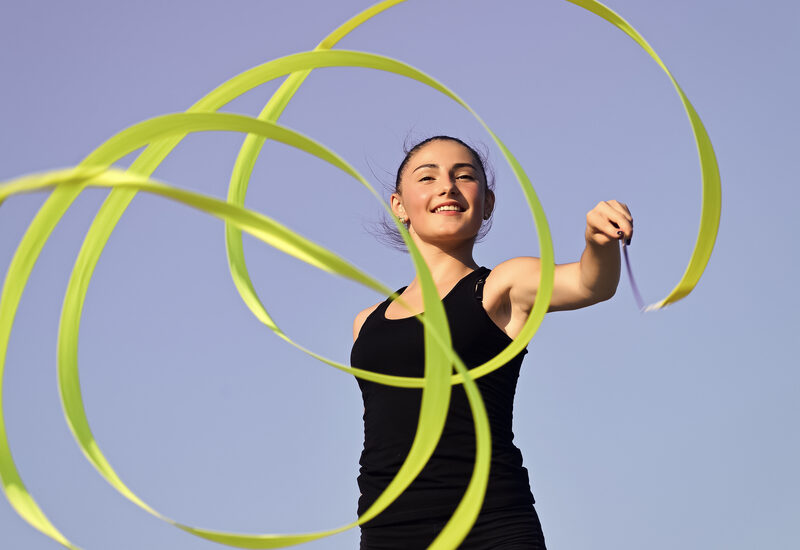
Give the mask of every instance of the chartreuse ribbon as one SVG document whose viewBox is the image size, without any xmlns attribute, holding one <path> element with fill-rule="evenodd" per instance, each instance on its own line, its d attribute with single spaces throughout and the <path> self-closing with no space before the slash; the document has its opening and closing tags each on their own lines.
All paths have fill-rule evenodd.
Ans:
<svg viewBox="0 0 800 550">
<path fill-rule="evenodd" d="M 474 379 L 497 369 L 519 353 L 530 341 L 547 311 L 553 287 L 554 267 L 552 244 L 545 215 L 531 184 L 516 158 L 468 105 L 437 80 L 399 61 L 367 53 L 330 50 L 341 38 L 373 16 L 404 0 L 385 0 L 342 24 L 312 51 L 283 57 L 246 71 L 219 86 L 184 113 L 161 116 L 135 125 L 110 138 L 74 168 L 25 176 L 0 184 L 0 203 L 13 194 L 53 190 L 24 234 L 7 272 L 0 300 L 0 477 L 9 502 L 28 523 L 68 548 L 76 548 L 48 519 L 27 490 L 12 458 L 2 414 L 2 382 L 7 346 L 19 301 L 35 261 L 52 230 L 77 196 L 88 186 L 112 189 L 93 221 L 77 258 L 65 296 L 58 337 L 58 384 L 67 422 L 86 457 L 116 490 L 146 511 L 194 535 L 231 546 L 246 548 L 279 548 L 335 534 L 373 519 L 403 492 L 423 468 L 440 439 L 449 404 L 451 384 L 463 384 L 474 417 L 476 433 L 476 459 L 472 477 L 459 506 L 430 548 L 456 548 L 472 527 L 482 504 L 488 479 L 491 451 L 488 419 Z M 377 383 L 422 389 L 420 417 L 414 443 L 396 476 L 372 506 L 354 523 L 327 530 L 309 533 L 251 535 L 213 531 L 185 525 L 162 515 L 143 501 L 123 483 L 97 445 L 87 419 L 80 390 L 77 351 L 81 311 L 93 270 L 113 229 L 134 196 L 140 191 L 155 194 L 187 205 L 224 220 L 229 267 L 238 292 L 255 316 L 281 338 L 308 354 L 340 370 Z M 522 188 L 537 229 L 542 268 L 536 302 L 519 335 L 496 358 L 469 370 L 453 350 L 445 312 L 430 272 L 405 227 L 396 220 L 378 192 L 347 162 L 319 143 L 275 122 L 311 70 L 324 67 L 360 67 L 396 73 L 431 87 L 462 105 L 484 126 L 505 157 Z M 421 284 L 425 315 L 418 316 L 424 327 L 425 367 L 423 378 L 389 376 L 359 369 L 325 358 L 293 341 L 268 314 L 248 275 L 242 247 L 242 232 L 246 232 L 281 251 L 325 271 L 356 281 L 386 296 L 398 297 L 392 290 L 343 259 L 266 216 L 243 207 L 253 165 L 266 138 L 301 149 L 352 176 L 379 201 L 395 223 L 407 245 Z M 695 287 L 709 259 L 718 230 L 721 198 L 718 169 L 711 143 L 697 113 L 659 57 L 635 29 L 610 9 L 593 0 L 567 0 L 606 19 L 635 40 L 669 76 L 686 109 L 695 136 L 701 166 L 703 195 L 700 227 L 696 243 L 684 275 L 671 293 L 648 309 L 656 309 L 683 298 Z M 232 131 L 246 134 L 230 180 L 227 202 L 158 182 L 149 176 L 189 132 Z M 230 101 L 262 83 L 289 75 L 257 118 L 215 112 Z M 119 159 L 143 146 L 147 147 L 125 172 L 111 167 Z"/>
</svg>

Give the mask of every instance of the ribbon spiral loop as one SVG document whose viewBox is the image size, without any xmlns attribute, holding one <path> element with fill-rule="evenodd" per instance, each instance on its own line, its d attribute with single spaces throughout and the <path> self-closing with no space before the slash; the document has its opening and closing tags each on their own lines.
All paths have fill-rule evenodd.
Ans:
<svg viewBox="0 0 800 550">
<path fill-rule="evenodd" d="M 12 195 L 48 190 L 52 191 L 23 236 L 9 267 L 0 296 L 0 479 L 9 502 L 26 522 L 69 549 L 77 548 L 49 520 L 24 485 L 12 457 L 2 411 L 2 383 L 8 344 L 18 304 L 34 265 L 48 237 L 72 203 L 87 186 L 111 189 L 83 241 L 65 295 L 58 335 L 58 387 L 67 422 L 82 452 L 109 484 L 145 511 L 195 536 L 240 548 L 277 548 L 314 540 L 349 529 L 376 517 L 408 487 L 430 458 L 443 431 L 452 385 L 463 383 L 475 422 L 476 454 L 472 478 L 458 507 L 430 548 L 456 548 L 468 533 L 480 511 L 488 479 L 491 450 L 489 423 L 475 380 L 504 365 L 530 343 L 548 308 L 553 288 L 554 262 L 552 243 L 544 211 L 529 180 L 516 158 L 475 112 L 453 92 L 432 77 L 400 61 L 369 53 L 331 49 L 338 41 L 367 20 L 404 0 L 384 0 L 350 19 L 325 38 L 314 50 L 286 56 L 253 68 L 218 86 L 184 113 L 164 115 L 135 124 L 113 136 L 88 155 L 77 167 L 20 177 L 0 184 L 0 204 Z M 348 525 L 311 533 L 246 535 L 191 527 L 166 517 L 135 495 L 121 480 L 96 443 L 87 418 L 80 389 L 77 353 L 81 312 L 91 278 L 104 247 L 124 211 L 139 191 L 158 195 L 220 218 L 225 223 L 227 256 L 231 275 L 239 295 L 257 319 L 289 344 L 339 370 L 381 384 L 422 389 L 420 417 L 413 445 L 395 478 L 364 515 Z M 537 230 L 542 270 L 536 302 L 519 335 L 497 357 L 469 370 L 453 350 L 445 312 L 429 270 L 404 225 L 390 215 L 408 247 L 421 284 L 424 309 L 425 370 L 423 378 L 390 376 L 351 367 L 320 355 L 293 341 L 274 321 L 256 292 L 246 267 L 242 243 L 243 231 L 316 268 L 356 281 L 384 295 L 397 297 L 393 291 L 349 262 L 264 215 L 243 207 L 252 168 L 266 139 L 272 139 L 304 151 L 347 173 L 367 189 L 391 215 L 391 209 L 367 180 L 342 158 L 316 141 L 276 122 L 311 70 L 325 67 L 358 67 L 389 72 L 429 86 L 461 105 L 485 128 L 509 164 L 522 189 Z M 615 12 L 593 0 L 566 0 L 610 22 L 638 43 L 667 74 L 685 106 L 695 138 L 701 167 L 703 196 L 699 233 L 685 273 L 672 291 L 648 309 L 657 309 L 686 297 L 695 287 L 710 258 L 719 224 L 721 197 L 719 174 L 713 149 L 699 116 L 660 58 L 639 33 Z M 153 172 L 188 133 L 227 130 L 246 134 L 231 175 L 226 202 L 151 179 Z M 230 101 L 261 84 L 287 76 L 257 118 L 217 112 Z M 112 167 L 123 156 L 146 146 L 126 172 Z"/>
</svg>

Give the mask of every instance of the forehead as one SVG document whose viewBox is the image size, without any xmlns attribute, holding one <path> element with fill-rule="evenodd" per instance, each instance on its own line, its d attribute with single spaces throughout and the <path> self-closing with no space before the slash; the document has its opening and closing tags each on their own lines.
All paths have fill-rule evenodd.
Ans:
<svg viewBox="0 0 800 550">
<path fill-rule="evenodd" d="M 470 149 L 457 142 L 449 140 L 436 140 L 426 144 L 416 152 L 411 158 L 409 163 L 412 170 L 422 164 L 440 164 L 469 163 L 474 164 L 475 159 Z"/>
</svg>

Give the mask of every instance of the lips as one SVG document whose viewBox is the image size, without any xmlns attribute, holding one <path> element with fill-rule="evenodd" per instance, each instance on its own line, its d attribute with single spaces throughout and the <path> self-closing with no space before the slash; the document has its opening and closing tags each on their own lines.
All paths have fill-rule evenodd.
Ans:
<svg viewBox="0 0 800 550">
<path fill-rule="evenodd" d="M 447 206 L 454 206 L 459 208 L 458 212 L 462 212 L 466 210 L 461 204 L 456 201 L 448 201 L 438 205 L 430 211 L 437 214 L 436 209 Z M 456 211 L 450 210 L 446 210 L 442 212 L 454 212 Z"/>
</svg>

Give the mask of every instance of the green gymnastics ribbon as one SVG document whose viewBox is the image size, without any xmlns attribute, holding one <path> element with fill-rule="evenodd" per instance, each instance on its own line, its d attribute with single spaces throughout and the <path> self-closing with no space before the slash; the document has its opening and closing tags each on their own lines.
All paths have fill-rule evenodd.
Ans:
<svg viewBox="0 0 800 550">
<path fill-rule="evenodd" d="M 25 176 L 0 184 L 0 203 L 13 194 L 52 190 L 23 237 L 9 266 L 0 298 L 0 479 L 9 502 L 29 524 L 70 549 L 77 548 L 50 522 L 26 488 L 12 458 L 2 414 L 2 382 L 8 342 L 19 301 L 31 271 L 46 240 L 72 202 L 87 186 L 112 189 L 88 231 L 78 256 L 65 295 L 58 337 L 58 384 L 66 419 L 83 453 L 105 479 L 124 496 L 153 515 L 199 537 L 240 548 L 279 548 L 324 537 L 370 521 L 396 499 L 421 471 L 438 443 L 448 410 L 451 384 L 463 384 L 476 425 L 476 456 L 472 479 L 457 509 L 430 548 L 456 548 L 470 530 L 480 510 L 487 485 L 491 452 L 489 424 L 475 380 L 503 365 L 528 345 L 547 311 L 553 287 L 554 262 L 552 244 L 544 212 L 519 162 L 473 110 L 449 89 L 431 77 L 396 60 L 367 53 L 330 50 L 342 37 L 375 15 L 404 0 L 386 0 L 353 17 L 325 38 L 314 51 L 287 56 L 250 69 L 219 86 L 182 114 L 165 115 L 135 125 L 110 138 L 74 168 Z M 225 220 L 228 263 L 237 291 L 254 315 L 281 338 L 304 352 L 340 370 L 377 383 L 422 389 L 420 417 L 414 443 L 396 476 L 372 506 L 354 523 L 327 530 L 303 534 L 251 535 L 213 531 L 189 526 L 165 517 L 145 503 L 123 483 L 104 456 L 93 437 L 83 405 L 78 375 L 77 350 L 81 311 L 93 270 L 111 233 L 130 201 L 140 190 L 176 201 Z M 242 207 L 252 169 L 265 139 L 272 139 L 302 150 L 349 174 L 369 191 L 391 215 L 390 208 L 371 185 L 343 159 L 319 143 L 277 123 L 281 113 L 311 70 L 324 67 L 360 67 L 385 71 L 416 80 L 448 96 L 469 111 L 484 127 L 500 149 L 520 184 L 537 228 L 542 268 L 539 291 L 533 308 L 519 335 L 500 354 L 484 364 L 468 370 L 452 348 L 446 315 L 430 272 L 404 226 L 391 216 L 407 245 L 421 284 L 425 314 L 418 316 L 424 327 L 425 367 L 423 378 L 390 376 L 354 368 L 316 354 L 293 341 L 269 315 L 253 286 L 246 269 L 241 238 L 243 231 L 288 254 L 322 270 L 356 281 L 386 296 L 398 297 L 393 291 L 348 262 L 270 218 Z M 688 295 L 697 283 L 709 259 L 718 230 L 721 200 L 719 173 L 711 143 L 697 113 L 662 61 L 638 32 L 612 10 L 593 0 L 567 0 L 609 21 L 637 42 L 664 70 L 684 103 L 696 141 L 701 166 L 703 197 L 698 237 L 685 272 L 673 291 L 647 309 L 659 309 Z M 226 202 L 150 179 L 152 173 L 186 134 L 204 131 L 232 131 L 247 134 L 233 170 Z M 289 75 L 257 118 L 215 112 L 230 101 L 262 83 Z M 147 146 L 126 172 L 112 168 L 114 162 L 143 146 Z"/>
</svg>

